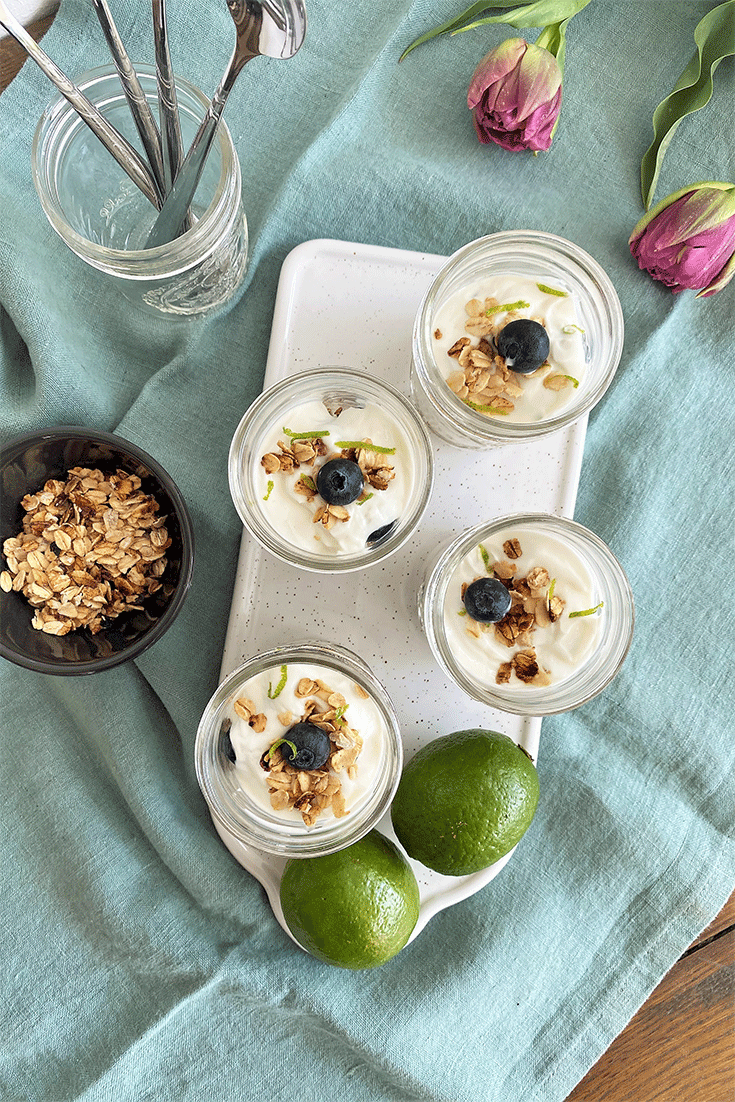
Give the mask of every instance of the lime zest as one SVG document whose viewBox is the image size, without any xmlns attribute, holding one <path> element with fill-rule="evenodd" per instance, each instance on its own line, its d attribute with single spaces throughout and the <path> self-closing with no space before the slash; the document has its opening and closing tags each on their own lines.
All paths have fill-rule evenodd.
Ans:
<svg viewBox="0 0 735 1102">
<path fill-rule="evenodd" d="M 334 722 L 342 723 L 346 723 L 346 721 L 343 717 L 348 705 L 346 704 L 336 709 L 334 717 Z"/>
<path fill-rule="evenodd" d="M 275 751 L 285 744 L 291 748 L 293 758 L 298 752 L 296 745 L 291 741 L 283 736 L 282 738 L 277 740 L 265 753 L 263 757 L 265 760 L 270 761 Z"/>
<path fill-rule="evenodd" d="M 357 501 L 358 506 L 362 505 L 369 500 L 375 495 L 371 492 L 362 498 Z"/>
<path fill-rule="evenodd" d="M 569 613 L 569 618 L 573 618 L 591 615 L 595 613 L 604 606 L 604 602 L 600 601 L 597 605 L 592 608 Z"/>
<path fill-rule="evenodd" d="M 484 565 L 485 569 L 489 572 L 490 566 L 490 559 L 489 554 L 487 550 L 482 543 L 478 544 L 478 549 L 482 558 Z"/>
<path fill-rule="evenodd" d="M 583 335 L 585 334 L 585 330 L 576 324 L 572 323 L 567 325 L 562 328 L 562 333 L 569 335 L 577 331 Z"/>
<path fill-rule="evenodd" d="M 284 426 L 282 430 L 286 435 L 292 439 L 315 439 L 331 435 L 328 430 L 293 431 Z"/>
<path fill-rule="evenodd" d="M 507 409 L 502 409 L 498 407 L 490 405 L 483 405 L 473 402 L 468 399 L 461 399 L 465 404 L 476 411 L 486 413 L 491 413 L 505 416 L 511 411 Z"/>
<path fill-rule="evenodd" d="M 550 603 L 553 598 L 556 580 L 554 577 L 551 581 L 547 595 L 547 603 Z"/>
<path fill-rule="evenodd" d="M 335 446 L 341 449 L 358 449 L 362 448 L 377 452 L 381 454 L 393 454 L 397 451 L 395 447 L 388 447 L 380 446 L 364 440 L 356 441 L 336 441 Z"/>
<path fill-rule="evenodd" d="M 570 381 L 575 389 L 579 387 L 579 380 L 572 376 L 567 374 L 563 374 L 562 377 Z"/>
<path fill-rule="evenodd" d="M 312 477 L 308 475 L 302 475 L 300 479 L 304 486 L 316 493 L 317 489 L 316 483 Z"/>
<path fill-rule="evenodd" d="M 502 312 L 509 312 L 513 310 L 529 308 L 530 307 L 530 303 L 524 300 L 520 299 L 510 303 L 501 304 L 491 307 L 484 311 L 484 315 L 489 317 Z"/>
<path fill-rule="evenodd" d="M 458 613 L 459 616 L 464 616 L 468 615 L 467 610 L 463 608 L 464 609 L 459 610 Z"/>
<path fill-rule="evenodd" d="M 274 487 L 274 480 L 269 479 L 267 483 L 267 491 L 263 498 L 264 502 L 268 500 Z"/>
<path fill-rule="evenodd" d="M 281 674 L 280 679 L 273 691 L 271 682 L 269 682 L 267 694 L 269 699 L 275 699 L 281 692 L 285 686 L 287 679 L 287 664 L 281 664 Z"/>
<path fill-rule="evenodd" d="M 558 289 L 553 288 L 545 284 L 538 282 L 537 285 L 538 289 L 544 293 L 559 297 L 568 297 L 568 292 Z"/>
</svg>

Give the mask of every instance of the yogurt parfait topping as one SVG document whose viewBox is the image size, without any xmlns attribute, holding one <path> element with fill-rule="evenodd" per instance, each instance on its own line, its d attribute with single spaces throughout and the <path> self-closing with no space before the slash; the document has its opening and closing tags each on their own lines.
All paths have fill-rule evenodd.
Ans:
<svg viewBox="0 0 735 1102">
<path fill-rule="evenodd" d="M 412 496 L 416 467 L 403 432 L 389 412 L 371 404 L 328 410 L 324 402 L 311 401 L 289 411 L 288 425 L 277 424 L 269 435 L 260 462 L 261 472 L 256 482 L 262 489 L 263 509 L 277 532 L 294 546 L 331 555 L 350 554 L 381 543 L 394 531 Z"/>
<path fill-rule="evenodd" d="M 385 752 L 386 729 L 378 708 L 367 692 L 351 678 L 336 671 L 304 663 L 292 663 L 259 672 L 241 686 L 224 729 L 227 756 L 233 761 L 242 790 L 255 805 L 288 821 L 301 821 L 311 828 L 321 816 L 327 819 L 346 817 L 370 795 L 379 774 Z"/>
<path fill-rule="evenodd" d="M 546 687 L 571 677 L 587 660 L 596 646 L 604 613 L 602 602 L 596 600 L 593 582 L 581 559 L 552 534 L 520 528 L 500 534 L 473 549 L 460 563 L 448 588 L 443 612 L 448 643 L 458 663 L 479 683 L 512 686 Z"/>
<path fill-rule="evenodd" d="M 537 422 L 555 415 L 567 405 L 585 373 L 584 331 L 580 325 L 573 298 L 565 288 L 511 276 L 480 280 L 452 294 L 435 313 L 432 340 L 435 359 L 451 390 L 470 407 L 486 415 L 521 423 Z"/>
</svg>

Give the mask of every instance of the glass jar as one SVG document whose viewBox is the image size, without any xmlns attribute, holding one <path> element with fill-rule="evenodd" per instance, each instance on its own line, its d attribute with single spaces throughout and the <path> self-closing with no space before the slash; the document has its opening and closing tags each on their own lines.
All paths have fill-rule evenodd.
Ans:
<svg viewBox="0 0 735 1102">
<path fill-rule="evenodd" d="M 633 597 L 626 575 L 612 552 L 594 533 L 573 521 L 548 514 L 520 514 L 501 517 L 468 529 L 441 550 L 431 564 L 419 592 L 419 617 L 434 657 L 445 672 L 469 697 L 505 712 L 529 716 L 542 716 L 572 710 L 599 694 L 619 672 L 631 644 L 634 621 Z M 531 614 L 531 631 L 510 644 L 514 630 L 496 631 L 495 623 L 474 623 L 464 603 L 464 588 L 480 577 L 502 577 L 532 580 L 538 588 L 523 591 L 527 604 L 520 607 Z M 516 669 L 505 669 L 508 681 L 501 681 L 500 667 L 510 662 L 517 652 L 532 650 L 539 667 L 551 674 L 550 684 L 543 684 L 543 674 L 532 683 L 521 680 Z M 553 612 L 554 620 L 543 614 L 554 595 L 565 603 Z M 518 548 L 506 546 L 514 538 L 518 541 Z M 536 599 L 546 606 L 536 613 Z M 533 667 L 521 670 L 528 677 Z M 532 574 L 538 568 L 547 574 Z"/>
<path fill-rule="evenodd" d="M 230 490 L 237 512 L 250 534 L 271 554 L 302 569 L 333 574 L 357 570 L 380 562 L 409 541 L 427 507 L 433 482 L 433 454 L 428 432 L 410 401 L 388 384 L 356 370 L 339 367 L 325 367 L 289 376 L 260 394 L 243 416 L 232 439 L 228 464 Z M 294 490 L 294 484 L 306 478 L 313 484 L 323 460 L 341 452 L 340 444 L 369 437 L 376 446 L 390 446 L 389 454 L 376 456 L 394 470 L 385 488 L 370 483 L 371 469 L 366 469 L 363 494 L 344 508 L 350 516 L 327 527 L 317 519 L 325 504 L 317 492 L 310 497 Z M 314 434 L 324 429 L 325 456 L 302 462 L 296 470 L 268 472 L 263 465 L 264 456 L 280 453 L 278 441 L 291 446 L 298 431 Z"/>
<path fill-rule="evenodd" d="M 50 224 L 73 252 L 87 264 L 114 278 L 125 297 L 145 310 L 170 319 L 198 317 L 218 310 L 234 296 L 246 273 L 248 249 L 248 229 L 242 204 L 240 165 L 226 124 L 220 123 L 192 204 L 193 227 L 176 239 L 150 250 L 144 244 L 158 212 L 61 94 L 49 102 L 37 126 L 32 147 L 32 173 L 37 192 Z M 86 95 L 137 150 L 141 148 L 131 112 L 114 66 L 103 66 L 83 74 L 76 82 Z M 188 148 L 210 103 L 203 93 L 183 78 L 175 78 L 184 149 Z M 136 66 L 140 83 L 157 119 L 158 106 L 155 70 L 147 65 Z"/>
<path fill-rule="evenodd" d="M 476 450 L 538 438 L 572 423 L 591 409 L 601 398 L 611 382 L 621 357 L 624 327 L 621 306 L 612 283 L 596 261 L 576 245 L 552 234 L 534 231 L 507 231 L 483 237 L 462 247 L 449 258 L 428 289 L 416 314 L 412 345 L 411 387 L 414 401 L 432 432 L 453 446 Z M 518 400 L 518 408 L 509 415 L 491 414 L 471 407 L 448 386 L 447 378 L 457 367 L 457 361 L 438 351 L 435 341 L 442 309 L 454 295 L 459 297 L 458 331 L 443 334 L 447 346 L 465 330 L 464 302 L 474 298 L 485 281 L 502 281 L 506 286 L 502 304 L 520 301 L 533 312 L 533 302 L 516 292 L 530 288 L 533 296 L 551 311 L 559 310 L 561 301 L 577 320 L 553 336 L 550 358 L 558 351 L 560 363 L 566 354 L 583 367 L 578 380 L 567 375 L 564 394 L 556 399 L 549 389 L 544 390 L 539 371 L 534 386 L 543 403 L 535 407 L 536 399 Z M 528 376 L 514 377 L 523 387 Z M 529 316 L 529 310 L 520 309 L 523 316 Z"/>
<path fill-rule="evenodd" d="M 195 745 L 195 764 L 198 781 L 219 834 L 234 851 L 243 846 L 282 857 L 304 857 L 328 854 L 356 842 L 378 823 L 389 807 L 400 779 L 403 752 L 397 717 L 389 696 L 362 659 L 339 645 L 316 642 L 298 642 L 266 652 L 249 659 L 222 682 L 209 702 L 199 724 Z M 262 755 L 292 722 L 299 721 L 313 694 L 321 711 L 328 705 L 312 691 L 302 693 L 299 684 L 302 676 L 342 692 L 346 704 L 339 712 L 364 741 L 355 765 L 355 780 L 346 797 L 346 813 L 338 817 L 327 808 L 308 826 L 295 808 L 275 809 L 269 799 L 269 774 L 258 766 Z M 266 723 L 244 724 L 251 761 L 245 751 L 240 758 L 235 749 L 242 746 L 233 727 L 239 717 L 233 706 L 241 696 L 251 701 Z M 283 722 L 284 709 L 291 711 L 291 718 Z"/>
</svg>

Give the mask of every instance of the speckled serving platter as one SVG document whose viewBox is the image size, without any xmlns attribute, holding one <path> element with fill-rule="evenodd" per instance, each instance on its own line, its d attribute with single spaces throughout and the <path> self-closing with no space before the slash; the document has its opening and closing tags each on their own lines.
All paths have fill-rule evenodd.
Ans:
<svg viewBox="0 0 735 1102">
<path fill-rule="evenodd" d="M 294 639 L 335 640 L 360 655 L 390 694 L 400 722 L 406 758 L 433 738 L 467 727 L 501 730 L 538 758 L 542 719 L 517 717 L 491 709 L 466 697 L 436 664 L 419 624 L 417 596 L 432 551 L 471 525 L 500 515 L 528 511 L 572 517 L 580 473 L 587 417 L 537 441 L 478 452 L 464 451 L 434 440 L 435 482 L 431 500 L 414 539 L 376 567 L 340 576 L 323 576 L 280 563 L 243 531 L 221 671 L 222 679 L 254 654 Z M 383 247 L 324 239 L 308 241 L 294 248 L 283 263 L 277 292 L 264 385 L 269 386 L 288 374 L 324 366 L 347 366 L 386 380 L 409 397 L 412 328 L 421 299 L 446 257 Z M 488 869 L 466 877 L 444 877 L 411 861 L 421 892 L 421 911 L 414 938 L 436 912 L 486 887 L 512 856 L 512 852 Z M 245 846 L 221 829 L 222 840 L 238 861 L 262 883 L 278 921 L 286 929 L 278 898 L 284 860 Z M 388 814 L 377 828 L 395 840 Z"/>
</svg>

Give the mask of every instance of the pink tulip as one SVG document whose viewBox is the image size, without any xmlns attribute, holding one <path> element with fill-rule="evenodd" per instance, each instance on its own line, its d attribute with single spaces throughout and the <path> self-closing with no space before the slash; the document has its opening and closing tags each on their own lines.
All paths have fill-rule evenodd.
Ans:
<svg viewBox="0 0 735 1102">
<path fill-rule="evenodd" d="M 476 68 L 468 90 L 468 106 L 473 114 L 474 125 L 480 142 L 486 144 L 494 142 L 511 151 L 532 150 L 546 150 L 551 146 L 552 134 L 560 110 L 562 94 L 562 74 L 556 58 L 546 49 L 530 44 L 519 37 L 506 40 L 486 55 Z"/>
<path fill-rule="evenodd" d="M 630 250 L 640 267 L 676 293 L 686 289 L 701 289 L 696 297 L 707 297 L 722 289 L 735 274 L 735 186 L 729 183 L 703 182 L 682 189 L 666 197 L 639 221 L 629 239 Z"/>
</svg>

